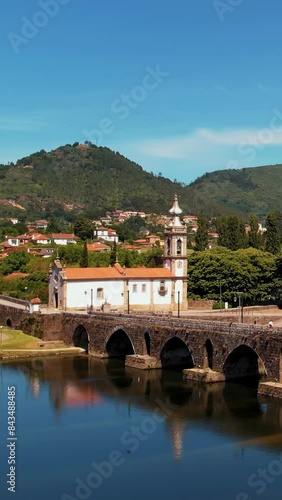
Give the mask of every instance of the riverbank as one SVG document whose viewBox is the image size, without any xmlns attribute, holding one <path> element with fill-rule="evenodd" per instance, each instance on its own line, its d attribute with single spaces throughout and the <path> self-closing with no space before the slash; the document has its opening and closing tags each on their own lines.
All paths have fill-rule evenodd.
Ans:
<svg viewBox="0 0 282 500">
<path fill-rule="evenodd" d="M 0 362 L 11 361 L 9 360 L 21 358 L 22 359 L 34 357 L 51 356 L 61 356 L 81 354 L 85 352 L 83 349 L 76 347 L 66 347 L 64 343 L 51 344 L 47 349 L 46 346 L 46 342 L 42 343 L 38 338 L 25 334 L 21 331 L 4 328 L 2 330 L 0 352 Z"/>
</svg>

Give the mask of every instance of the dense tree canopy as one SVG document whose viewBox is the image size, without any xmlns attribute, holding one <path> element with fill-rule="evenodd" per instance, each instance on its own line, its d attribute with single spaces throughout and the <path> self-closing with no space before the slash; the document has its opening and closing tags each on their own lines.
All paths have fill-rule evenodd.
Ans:
<svg viewBox="0 0 282 500">
<path fill-rule="evenodd" d="M 235 251 L 220 247 L 211 250 L 200 252 L 193 252 L 188 259 L 188 295 L 191 297 L 218 300 L 221 284 L 222 299 L 234 304 L 234 299 L 238 292 L 243 292 L 245 303 L 259 303 L 268 299 L 273 294 L 275 266 L 275 257 L 268 253 L 255 249 L 242 249 Z"/>
</svg>

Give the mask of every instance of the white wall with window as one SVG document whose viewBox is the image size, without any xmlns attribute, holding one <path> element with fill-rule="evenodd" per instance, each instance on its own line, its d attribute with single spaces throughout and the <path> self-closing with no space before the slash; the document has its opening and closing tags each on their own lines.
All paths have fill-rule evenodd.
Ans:
<svg viewBox="0 0 282 500">
<path fill-rule="evenodd" d="M 77 281 L 68 281 L 67 286 L 67 301 L 66 308 L 86 308 L 92 305 L 95 308 L 99 307 L 106 302 L 113 306 L 122 306 L 124 302 L 124 285 L 123 280 L 108 280 L 103 281 L 89 281 L 85 282 Z M 91 301 L 91 295 L 92 297 L 92 304 Z"/>
<path fill-rule="evenodd" d="M 172 284 L 171 280 L 154 280 L 153 285 L 153 300 L 154 304 L 159 305 L 167 305 L 171 303 L 171 298 Z"/>
<path fill-rule="evenodd" d="M 151 299 L 151 281 L 149 280 L 129 280 L 128 284 L 129 296 L 129 303 L 132 305 L 150 305 Z"/>
</svg>

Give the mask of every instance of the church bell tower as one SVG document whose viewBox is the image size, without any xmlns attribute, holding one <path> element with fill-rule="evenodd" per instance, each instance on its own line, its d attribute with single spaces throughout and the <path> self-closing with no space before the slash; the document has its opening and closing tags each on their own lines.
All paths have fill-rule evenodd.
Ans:
<svg viewBox="0 0 282 500">
<path fill-rule="evenodd" d="M 172 207 L 169 211 L 171 215 L 170 223 L 164 229 L 165 242 L 164 251 L 164 267 L 168 268 L 175 276 L 175 283 L 172 300 L 175 309 L 177 309 L 179 302 L 181 311 L 187 309 L 187 230 L 186 225 L 181 222 L 180 217 L 182 211 L 180 207 L 179 207 L 177 195 L 175 194 Z"/>
</svg>

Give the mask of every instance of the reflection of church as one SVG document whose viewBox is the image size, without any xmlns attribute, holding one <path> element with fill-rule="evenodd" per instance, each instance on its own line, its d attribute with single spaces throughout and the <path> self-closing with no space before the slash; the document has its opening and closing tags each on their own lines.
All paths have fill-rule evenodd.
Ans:
<svg viewBox="0 0 282 500">
<path fill-rule="evenodd" d="M 120 311 L 169 312 L 187 309 L 187 241 L 186 226 L 181 222 L 180 217 L 182 211 L 179 206 L 176 194 L 170 212 L 170 223 L 164 228 L 165 236 L 164 261 L 162 268 L 147 268 L 143 267 L 131 268 L 122 267 L 117 261 L 112 267 L 86 268 L 68 268 L 62 265 L 59 259 L 55 259 L 54 268 L 49 270 L 49 306 L 62 310 L 70 310 L 81 309 L 93 311 L 97 310 L 112 311 Z"/>
<path fill-rule="evenodd" d="M 104 404 L 109 397 L 117 403 L 117 407 L 125 403 L 128 407 L 128 424 L 130 429 L 132 411 L 137 401 L 137 408 L 150 408 L 153 413 L 157 411 L 159 417 L 163 417 L 163 422 L 157 425 L 164 426 L 171 440 L 174 459 L 178 462 L 182 457 L 183 441 L 186 424 L 185 418 L 178 415 L 178 407 L 171 404 L 162 390 L 163 383 L 160 372 L 147 372 L 137 373 L 125 367 L 117 369 L 113 360 L 104 361 L 92 360 L 86 357 L 70 357 L 63 360 L 56 358 L 42 360 L 42 366 L 29 370 L 25 369 L 25 373 L 28 378 L 32 397 L 39 400 L 43 387 L 47 385 L 51 404 L 59 418 L 62 411 L 70 411 L 74 409 L 82 408 L 91 410 Z M 159 394 L 158 402 L 156 407 L 156 393 Z"/>
<path fill-rule="evenodd" d="M 218 433 L 234 436 L 239 443 L 245 442 L 271 449 L 281 449 L 282 437 L 281 431 L 282 421 L 282 407 L 280 403 L 274 406 L 261 405 L 254 393 L 253 387 L 241 386 L 239 394 L 236 384 L 211 384 L 204 385 L 193 382 L 184 382 L 181 373 L 155 370 L 151 371 L 138 371 L 128 368 L 114 360 L 99 360 L 85 356 L 62 358 L 46 358 L 39 361 L 19 362 L 16 369 L 21 369 L 29 381 L 32 397 L 38 400 L 37 404 L 41 406 L 44 395 L 48 391 L 51 404 L 59 417 L 62 411 L 66 412 L 88 408 L 91 420 L 101 418 L 101 412 L 96 416 L 96 408 L 110 401 L 112 406 L 128 408 L 127 417 L 128 431 L 135 420 L 134 411 L 144 410 L 147 419 L 148 415 L 158 415 L 162 420 L 157 419 L 157 429 L 164 428 L 171 441 L 175 460 L 180 461 L 183 457 L 184 451 L 191 453 L 191 449 L 184 446 L 187 435 L 187 428 L 199 423 Z M 242 419 L 242 414 L 249 417 Z"/>
</svg>

